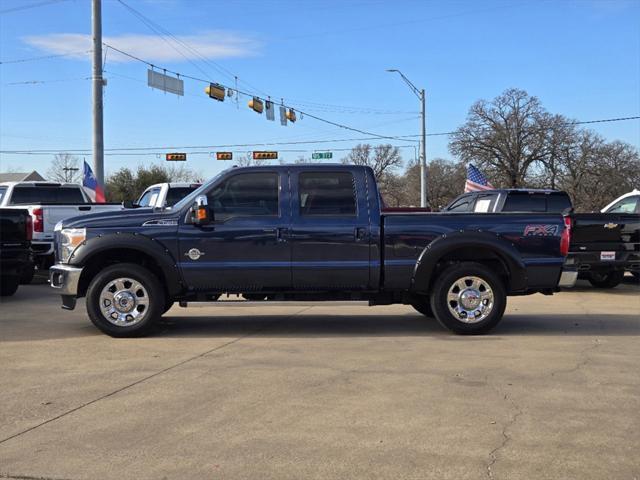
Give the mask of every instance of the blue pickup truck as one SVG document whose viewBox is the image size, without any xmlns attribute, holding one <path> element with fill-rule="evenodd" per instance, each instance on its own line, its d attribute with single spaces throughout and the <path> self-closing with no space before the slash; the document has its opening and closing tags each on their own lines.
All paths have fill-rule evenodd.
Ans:
<svg viewBox="0 0 640 480">
<path fill-rule="evenodd" d="M 571 234 L 567 221 L 561 214 L 532 214 L 502 213 L 482 215 L 462 213 L 384 212 L 373 172 L 369 167 L 341 165 L 286 165 L 237 168 L 226 170 L 171 207 L 102 213 L 64 220 L 56 228 L 56 263 L 50 270 L 51 286 L 61 293 L 63 308 L 74 309 L 77 297 L 85 297 L 89 317 L 100 330 L 114 337 L 147 335 L 174 302 L 208 301 L 226 293 L 286 301 L 366 300 L 371 305 L 406 303 L 458 334 L 477 334 L 489 331 L 503 318 L 507 295 L 548 294 L 575 283 L 577 271 L 563 268 Z"/>
</svg>

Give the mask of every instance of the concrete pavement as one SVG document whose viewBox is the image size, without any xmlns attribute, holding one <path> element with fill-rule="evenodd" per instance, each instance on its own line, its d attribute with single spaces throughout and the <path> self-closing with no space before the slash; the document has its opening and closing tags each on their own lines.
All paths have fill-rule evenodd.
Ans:
<svg viewBox="0 0 640 480">
<path fill-rule="evenodd" d="M 506 316 L 493 334 L 480 337 L 456 337 L 406 306 L 379 307 L 319 305 L 172 308 L 159 334 L 144 339 L 113 339 L 98 332 L 87 319 L 82 301 L 74 312 L 60 311 L 58 297 L 44 285 L 27 286 L 0 305 L 0 477 L 60 479 L 302 479 L 388 478 L 433 479 L 635 479 L 640 478 L 640 287 L 628 283 L 612 291 L 597 291 L 582 283 L 575 291 L 554 295 L 510 298 Z"/>
</svg>

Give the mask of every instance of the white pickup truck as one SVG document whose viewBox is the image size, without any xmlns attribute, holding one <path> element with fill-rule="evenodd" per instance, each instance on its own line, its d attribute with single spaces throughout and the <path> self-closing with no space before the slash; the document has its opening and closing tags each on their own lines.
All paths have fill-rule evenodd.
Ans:
<svg viewBox="0 0 640 480">
<path fill-rule="evenodd" d="M 148 186 L 135 203 L 127 203 L 124 205 L 130 208 L 143 207 L 150 207 L 159 208 L 170 207 L 202 185 L 198 183 L 161 183 Z"/>
<path fill-rule="evenodd" d="M 44 269 L 49 267 L 54 262 L 54 227 L 59 221 L 69 218 L 88 214 L 123 209 L 121 204 L 98 204 L 92 203 L 80 184 L 64 184 L 52 182 L 2 182 L 0 186 L 0 208 L 19 208 L 28 210 L 32 218 L 33 231 L 32 240 L 32 246 L 35 262 L 38 267 Z"/>
</svg>

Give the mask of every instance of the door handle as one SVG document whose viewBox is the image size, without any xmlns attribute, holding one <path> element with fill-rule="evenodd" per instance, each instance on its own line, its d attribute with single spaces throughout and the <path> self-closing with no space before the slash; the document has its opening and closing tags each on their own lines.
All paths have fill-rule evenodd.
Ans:
<svg viewBox="0 0 640 480">
<path fill-rule="evenodd" d="M 367 235 L 367 228 L 361 227 L 357 227 L 355 230 L 355 234 L 354 234 L 356 242 L 357 241 L 361 241 L 365 239 Z"/>
<path fill-rule="evenodd" d="M 278 242 L 286 242 L 288 238 L 289 232 L 289 228 L 283 227 L 281 227 L 276 229 L 276 238 Z"/>
</svg>

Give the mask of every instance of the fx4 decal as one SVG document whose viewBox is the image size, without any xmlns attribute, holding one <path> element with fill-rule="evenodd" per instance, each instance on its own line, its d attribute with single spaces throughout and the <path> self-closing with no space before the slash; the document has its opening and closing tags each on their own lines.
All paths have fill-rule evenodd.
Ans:
<svg viewBox="0 0 640 480">
<path fill-rule="evenodd" d="M 542 236 L 544 237 L 549 236 L 553 236 L 557 235 L 558 231 L 558 225 L 548 224 L 541 224 L 537 225 L 527 225 L 524 230 L 524 236 Z"/>
</svg>

